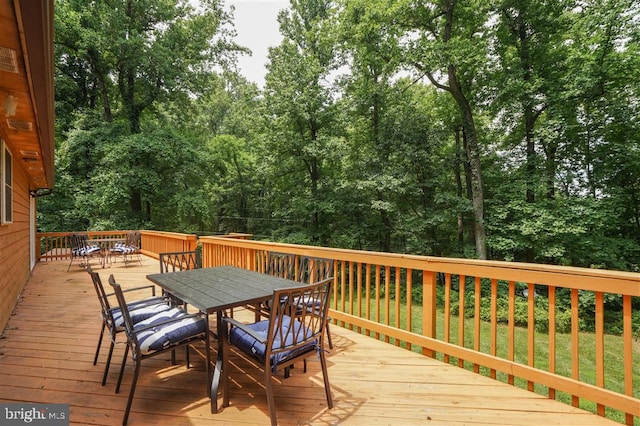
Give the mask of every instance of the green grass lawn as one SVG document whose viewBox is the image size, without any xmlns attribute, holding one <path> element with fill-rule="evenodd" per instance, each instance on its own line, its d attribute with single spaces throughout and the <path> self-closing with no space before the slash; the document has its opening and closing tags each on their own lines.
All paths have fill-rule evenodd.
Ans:
<svg viewBox="0 0 640 426">
<path fill-rule="evenodd" d="M 624 393 L 623 350 L 623 342 L 621 337 L 613 335 L 605 335 L 605 388 L 620 393 Z M 585 383 L 594 384 L 596 379 L 595 370 L 595 337 L 593 333 L 581 332 L 579 336 L 579 372 L 580 380 Z M 571 378 L 571 335 L 556 333 L 556 373 Z M 535 356 L 534 367 L 548 371 L 549 360 L 548 333 L 535 332 Z M 527 365 L 528 344 L 527 329 L 522 327 L 515 327 L 514 361 Z M 506 324 L 497 324 L 497 356 L 507 359 L 508 351 L 508 329 Z M 490 354 L 490 345 L 491 327 L 489 322 L 480 321 L 480 352 Z M 465 318 L 465 347 L 473 349 L 474 345 L 474 319 Z M 412 312 L 413 332 L 421 333 L 422 308 L 414 305 Z M 640 362 L 634 362 L 633 369 L 634 397 L 640 398 Z M 444 333 L 444 310 L 439 308 L 436 313 L 437 325 L 436 337 L 443 341 Z M 450 327 L 451 343 L 457 344 L 459 316 L 452 316 Z M 620 423 L 625 423 L 625 414 L 615 410 L 607 409 L 607 417 Z M 580 400 L 580 408 L 596 413 L 596 404 L 590 401 Z M 556 399 L 571 405 L 571 395 L 561 392 L 556 392 Z M 546 386 L 535 384 L 535 392 L 547 396 L 549 391 Z M 636 340 L 634 344 L 634 360 L 640 359 L 640 343 Z M 527 381 L 516 378 L 515 385 L 527 389 Z M 406 306 L 401 307 L 401 324 L 406 324 Z M 497 372 L 497 379 L 506 383 L 507 374 Z M 391 325 L 395 324 L 395 315 L 392 305 L 389 321 Z M 489 369 L 481 367 L 480 373 L 489 376 Z M 473 371 L 473 364 L 465 362 L 465 368 Z M 444 360 L 443 354 L 437 354 L 436 359 Z M 457 365 L 457 359 L 450 358 L 451 363 Z M 635 424 L 640 426 L 640 419 L 636 419 Z M 415 347 L 414 351 L 421 352 L 421 348 Z M 384 322 L 384 317 L 379 321 Z"/>
</svg>

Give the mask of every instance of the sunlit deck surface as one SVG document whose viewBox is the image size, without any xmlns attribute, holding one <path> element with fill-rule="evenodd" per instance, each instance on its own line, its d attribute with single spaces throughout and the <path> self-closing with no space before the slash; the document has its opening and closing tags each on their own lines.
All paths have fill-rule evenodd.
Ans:
<svg viewBox="0 0 640 426">
<path fill-rule="evenodd" d="M 369 425 L 458 425 L 462 424 L 517 425 L 616 425 L 616 423 L 556 401 L 367 337 L 334 325 L 332 329 L 334 348 L 328 356 L 329 374 L 335 407 L 327 410 L 319 363 L 310 361 L 306 375 L 300 367 L 294 369 L 290 378 L 276 380 L 275 389 L 279 423 L 283 425 L 314 424 Z M 0 340 L 0 402 L 69 403 L 71 424 L 121 424 L 131 377 L 131 359 L 120 394 L 114 393 L 123 345 L 117 345 L 107 385 L 100 385 L 108 344 L 106 336 L 98 364 L 94 367 L 93 360 L 101 324 L 98 301 L 89 276 L 81 267 L 75 265 L 67 272 L 68 262 L 48 262 L 37 265 Z M 172 366 L 168 356 L 144 361 L 129 420 L 130 425 L 146 424 L 153 425 L 268 424 L 269 418 L 261 372 L 236 352 L 232 352 L 231 389 L 231 405 L 215 415 L 211 413 L 207 395 L 204 358 L 192 352 L 192 369 L 185 368 L 183 351 L 178 351 L 178 365 Z M 124 287 L 148 284 L 146 274 L 159 272 L 158 260 L 144 257 L 143 265 L 117 262 L 103 270 L 94 259 L 92 267 L 100 273 L 105 286 L 111 272 Z"/>
</svg>

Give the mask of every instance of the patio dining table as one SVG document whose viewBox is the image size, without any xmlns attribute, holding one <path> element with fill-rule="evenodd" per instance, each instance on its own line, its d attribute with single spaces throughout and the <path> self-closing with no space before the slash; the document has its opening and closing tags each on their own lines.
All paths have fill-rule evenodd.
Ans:
<svg viewBox="0 0 640 426">
<path fill-rule="evenodd" d="M 275 289 L 300 286 L 299 282 L 288 280 L 257 272 L 230 266 L 221 266 L 210 268 L 206 268 L 147 275 L 148 279 L 173 295 L 207 315 L 207 333 L 209 333 L 209 315 L 215 313 L 217 317 L 217 335 L 221 337 L 223 324 L 222 317 L 225 311 L 238 307 L 257 304 L 270 299 Z M 210 369 L 211 362 L 209 344 L 206 349 L 208 386 L 210 387 L 211 413 L 218 413 L 217 398 L 221 372 L 224 367 L 222 361 L 222 342 L 218 338 L 218 354 L 212 379 Z"/>
<path fill-rule="evenodd" d="M 101 238 L 97 238 L 89 239 L 88 242 L 92 244 L 97 243 L 100 248 L 101 265 L 103 268 L 106 267 L 107 262 L 111 263 L 109 257 L 110 249 L 114 247 L 118 243 L 122 243 L 126 240 L 121 237 L 103 237 Z"/>
</svg>

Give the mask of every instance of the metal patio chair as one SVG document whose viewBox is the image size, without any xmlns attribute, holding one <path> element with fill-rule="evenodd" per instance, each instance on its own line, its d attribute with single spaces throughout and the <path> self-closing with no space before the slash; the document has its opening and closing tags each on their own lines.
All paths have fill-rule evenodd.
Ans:
<svg viewBox="0 0 640 426">
<path fill-rule="evenodd" d="M 266 273 L 275 276 L 303 283 L 308 283 L 320 281 L 333 277 L 334 273 L 334 261 L 330 259 L 306 256 L 298 256 L 296 263 L 296 255 L 288 253 L 270 252 L 267 261 Z M 330 349 L 334 349 L 329 328 L 330 319 L 327 320 L 326 327 L 327 342 Z M 268 303 L 260 305 L 260 314 L 268 317 L 270 308 Z"/>
<path fill-rule="evenodd" d="M 205 319 L 202 314 L 190 314 L 179 308 L 173 308 L 159 313 L 150 318 L 134 324 L 122 289 L 111 274 L 108 281 L 112 286 L 122 312 L 127 341 L 116 389 L 116 393 L 119 392 L 129 351 L 131 351 L 134 364 L 132 383 L 123 420 L 123 425 L 127 424 L 137 381 L 143 360 L 183 347 L 189 348 L 193 343 L 202 342 L 208 347 L 208 336 Z M 209 363 L 206 361 L 206 372 L 208 378 L 210 373 Z M 208 380 L 204 380 L 208 392 Z M 189 365 L 187 360 L 187 369 Z"/>
<path fill-rule="evenodd" d="M 296 279 L 295 280 L 299 282 L 308 283 L 320 281 L 327 279 L 332 279 L 334 276 L 334 260 L 330 259 L 316 257 L 300 256 Z M 329 326 L 331 319 L 328 317 L 326 324 L 326 332 L 327 342 L 330 349 L 333 349 L 333 345 Z"/>
<path fill-rule="evenodd" d="M 165 273 L 172 272 L 195 269 L 200 269 L 202 266 L 201 259 L 196 251 L 183 251 L 181 252 L 165 252 L 159 254 L 160 273 Z M 181 305 L 186 308 L 186 303 L 173 295 L 165 293 L 165 296 L 171 299 L 174 305 Z"/>
<path fill-rule="evenodd" d="M 267 262 L 265 270 L 266 274 L 290 280 L 295 280 L 295 260 L 296 258 L 294 254 L 277 252 L 268 252 Z M 247 309 L 256 311 L 256 321 L 259 321 L 262 316 L 267 317 L 270 315 L 270 305 L 271 301 L 267 301 L 256 306 L 247 306 Z"/>
<path fill-rule="evenodd" d="M 116 243 L 110 250 L 110 256 L 121 256 L 125 264 L 136 261 L 142 266 L 141 247 L 141 235 L 139 231 L 127 232 L 124 243 Z"/>
<path fill-rule="evenodd" d="M 87 265 L 90 257 L 101 256 L 101 248 L 97 245 L 89 243 L 88 236 L 84 234 L 71 234 L 69 238 L 71 247 L 71 259 L 67 270 L 68 272 L 75 259 L 82 259 L 84 263 L 80 266 Z"/>
<path fill-rule="evenodd" d="M 199 254 L 195 251 L 183 251 L 181 252 L 165 252 L 159 254 L 160 268 L 160 273 L 174 272 L 183 270 L 200 269 L 202 263 Z"/>
<path fill-rule="evenodd" d="M 91 267 L 87 265 L 87 271 L 91 277 L 101 308 L 102 326 L 93 363 L 96 366 L 104 335 L 105 329 L 108 329 L 110 338 L 110 345 L 105 366 L 102 382 L 103 387 L 106 383 L 109 369 L 116 340 L 117 334 L 124 332 L 124 318 L 116 300 L 114 306 L 110 303 L 109 299 L 115 297 L 114 293 L 106 293 L 99 274 L 93 271 Z M 147 285 L 123 290 L 123 292 L 135 292 L 143 290 L 150 290 L 152 296 L 128 302 L 127 305 L 132 321 L 135 323 L 145 320 L 160 312 L 169 310 L 170 306 L 165 298 L 155 295 L 155 285 Z"/>
<path fill-rule="evenodd" d="M 275 252 L 269 252 L 267 260 L 266 273 L 270 275 L 291 280 L 295 280 L 295 258 L 296 260 L 295 254 Z"/>
<path fill-rule="evenodd" d="M 278 368 L 288 369 L 295 361 L 304 360 L 304 372 L 306 372 L 306 358 L 312 356 L 320 359 L 328 408 L 333 408 L 333 404 L 327 370 L 324 345 L 328 307 L 332 277 L 322 281 L 298 287 L 286 288 L 274 291 L 271 303 L 270 315 L 268 319 L 250 324 L 244 324 L 230 317 L 224 317 L 223 321 L 230 325 L 222 328 L 224 335 L 220 337 L 223 344 L 223 362 L 221 381 L 223 398 L 222 407 L 229 406 L 229 366 L 228 353 L 231 344 L 257 361 L 264 372 L 264 382 L 272 426 L 277 424 L 276 410 L 271 375 L 278 375 Z"/>
</svg>

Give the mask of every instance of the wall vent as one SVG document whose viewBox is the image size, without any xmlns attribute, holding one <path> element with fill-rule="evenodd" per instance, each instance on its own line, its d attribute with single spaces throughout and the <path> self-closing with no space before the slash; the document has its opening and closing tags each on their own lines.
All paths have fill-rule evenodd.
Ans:
<svg viewBox="0 0 640 426">
<path fill-rule="evenodd" d="M 10 129 L 20 131 L 32 131 L 33 127 L 33 126 L 32 122 L 20 120 L 12 119 L 7 119 L 7 124 Z"/>
<path fill-rule="evenodd" d="M 16 51 L 12 49 L 5 47 L 0 46 L 0 70 L 8 72 L 17 73 L 19 72 Z"/>
</svg>

